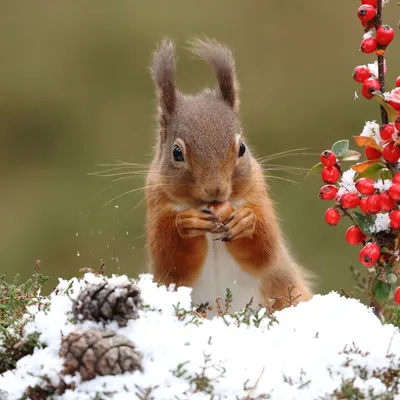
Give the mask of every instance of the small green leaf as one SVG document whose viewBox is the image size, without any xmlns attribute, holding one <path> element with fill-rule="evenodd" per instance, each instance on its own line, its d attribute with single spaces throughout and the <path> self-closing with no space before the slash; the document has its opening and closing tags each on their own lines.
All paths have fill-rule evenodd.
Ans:
<svg viewBox="0 0 400 400">
<path fill-rule="evenodd" d="M 306 179 L 310 176 L 318 173 L 321 172 L 324 166 L 320 161 L 319 163 L 313 166 L 309 171 L 306 177 Z"/>
<path fill-rule="evenodd" d="M 389 283 L 381 281 L 382 280 L 376 280 L 372 287 L 372 293 L 374 298 L 378 303 L 383 302 L 389 298 L 391 289 L 391 285 Z"/>
<path fill-rule="evenodd" d="M 373 235 L 374 234 L 376 229 L 375 226 L 374 220 L 368 216 L 359 212 L 353 211 L 354 212 L 349 211 L 348 212 L 353 218 L 358 227 L 360 228 L 363 233 L 369 236 Z"/>
<path fill-rule="evenodd" d="M 357 180 L 361 178 L 369 178 L 373 180 L 374 180 L 380 176 L 380 173 L 383 168 L 385 168 L 385 166 L 384 165 L 380 163 L 375 163 L 377 164 L 373 165 L 365 170 L 365 171 L 359 173 L 357 177 Z"/>
<path fill-rule="evenodd" d="M 392 284 L 396 283 L 398 279 L 396 274 L 392 273 L 390 273 L 387 275 L 387 279 L 390 284 Z"/>
<path fill-rule="evenodd" d="M 339 157 L 339 160 L 342 161 L 357 161 L 361 157 L 361 153 L 352 150 L 348 150 L 342 157 Z"/>
<path fill-rule="evenodd" d="M 333 144 L 332 149 L 331 149 L 339 159 L 345 155 L 349 150 L 349 140 L 340 140 Z"/>
<path fill-rule="evenodd" d="M 389 180 L 393 179 L 392 175 L 389 169 L 385 168 L 381 170 L 381 179 L 388 180 Z"/>
</svg>

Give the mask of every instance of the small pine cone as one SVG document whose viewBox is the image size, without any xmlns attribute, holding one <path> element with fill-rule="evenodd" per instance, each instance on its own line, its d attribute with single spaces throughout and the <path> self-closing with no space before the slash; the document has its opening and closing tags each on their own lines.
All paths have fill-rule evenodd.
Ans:
<svg viewBox="0 0 400 400">
<path fill-rule="evenodd" d="M 112 331 L 103 332 L 96 329 L 90 329 L 84 332 L 72 332 L 67 336 L 62 338 L 62 343 L 59 355 L 65 359 L 63 374 L 72 374 L 79 371 L 83 380 L 90 380 L 97 376 L 111 375 L 115 375 L 136 370 L 142 370 L 141 363 L 143 357 L 141 353 L 136 350 L 134 343 L 125 337 L 118 335 Z"/>
<path fill-rule="evenodd" d="M 90 320 L 98 322 L 105 322 L 111 320 L 116 320 L 119 326 L 126 326 L 129 319 L 138 319 L 138 308 L 141 304 L 140 289 L 130 281 L 120 285 L 110 284 L 106 281 L 99 284 L 94 284 L 89 286 L 79 294 L 73 305 L 73 312 L 76 319 L 81 320 Z"/>
</svg>

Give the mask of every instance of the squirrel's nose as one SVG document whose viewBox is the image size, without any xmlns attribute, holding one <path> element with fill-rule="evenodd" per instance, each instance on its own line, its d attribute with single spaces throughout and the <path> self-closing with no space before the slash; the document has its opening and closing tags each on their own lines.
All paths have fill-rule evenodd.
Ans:
<svg viewBox="0 0 400 400">
<path fill-rule="evenodd" d="M 208 195 L 212 197 L 216 197 L 220 194 L 221 190 L 219 186 L 211 188 L 205 188 L 205 190 Z"/>
</svg>

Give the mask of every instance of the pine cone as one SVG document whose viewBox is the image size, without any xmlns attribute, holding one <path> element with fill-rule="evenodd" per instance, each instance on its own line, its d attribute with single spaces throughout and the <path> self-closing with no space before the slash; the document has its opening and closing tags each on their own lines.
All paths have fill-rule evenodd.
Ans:
<svg viewBox="0 0 400 400">
<path fill-rule="evenodd" d="M 73 304 L 73 312 L 76 319 L 81 320 L 91 320 L 99 322 L 105 322 L 109 320 L 116 320 L 119 326 L 126 326 L 129 319 L 138 319 L 138 308 L 141 304 L 140 289 L 130 281 L 120 285 L 109 284 L 106 280 L 99 284 L 94 284 L 89 286 L 84 290 L 80 294 Z"/>
<path fill-rule="evenodd" d="M 83 380 L 90 380 L 97 376 L 111 375 L 115 375 L 136 370 L 142 370 L 141 363 L 143 357 L 141 353 L 136 350 L 134 343 L 129 340 L 125 337 L 118 335 L 113 331 L 109 331 L 103 332 L 96 329 L 90 329 L 84 332 L 72 332 L 67 336 L 63 338 L 59 355 L 65 359 L 63 374 L 72 374 L 79 371 Z"/>
</svg>

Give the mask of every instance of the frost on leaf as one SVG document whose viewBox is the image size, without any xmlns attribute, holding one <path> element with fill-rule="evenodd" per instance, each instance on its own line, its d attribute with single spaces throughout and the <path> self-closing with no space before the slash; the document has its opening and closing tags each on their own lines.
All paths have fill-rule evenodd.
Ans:
<svg viewBox="0 0 400 400">
<path fill-rule="evenodd" d="M 136 350 L 134 343 L 125 337 L 118 335 L 112 331 L 107 331 L 103 332 L 96 329 L 90 329 L 84 332 L 73 332 L 63 338 L 59 355 L 64 359 L 64 374 L 72 374 L 79 372 L 83 380 L 90 380 L 98 376 L 115 375 L 136 370 L 141 370 L 142 354 Z"/>
<path fill-rule="evenodd" d="M 104 281 L 97 284 L 92 284 L 82 291 L 73 304 L 73 312 L 76 319 L 91 320 L 98 322 L 106 322 L 110 320 L 116 320 L 119 326 L 126 326 L 129 319 L 138 319 L 138 309 L 141 303 L 140 290 L 135 284 L 129 281 L 117 285 Z"/>
</svg>

